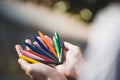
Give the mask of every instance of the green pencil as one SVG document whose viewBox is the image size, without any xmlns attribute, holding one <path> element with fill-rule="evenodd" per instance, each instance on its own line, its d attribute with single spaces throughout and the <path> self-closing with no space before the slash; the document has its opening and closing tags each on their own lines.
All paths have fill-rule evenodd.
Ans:
<svg viewBox="0 0 120 80">
<path fill-rule="evenodd" d="M 59 49 L 56 38 L 55 37 L 54 35 L 53 38 L 54 44 L 58 58 L 59 62 L 61 62 L 60 52 Z"/>
<path fill-rule="evenodd" d="M 58 32 L 55 32 L 55 36 L 59 49 L 60 53 L 61 51 L 61 44 Z"/>
</svg>

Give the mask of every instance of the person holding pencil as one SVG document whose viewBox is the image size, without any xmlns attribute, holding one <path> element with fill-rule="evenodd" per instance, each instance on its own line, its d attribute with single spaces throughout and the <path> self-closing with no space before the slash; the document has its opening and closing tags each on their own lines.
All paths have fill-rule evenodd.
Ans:
<svg viewBox="0 0 120 80">
<path fill-rule="evenodd" d="M 64 42 L 65 49 L 63 50 L 65 51 L 63 51 L 66 56 L 66 59 L 64 63 L 53 67 L 50 66 L 39 62 L 25 57 L 24 55 L 23 57 L 20 51 L 24 49 L 19 45 L 16 45 L 15 47 L 18 53 L 18 55 L 21 57 L 18 60 L 19 63 L 21 67 L 31 79 L 36 80 L 66 80 L 70 79 L 75 80 L 77 75 L 77 73 L 75 73 L 79 70 L 75 67 L 81 66 L 79 65 L 83 64 L 81 65 L 85 64 L 85 61 L 82 55 L 81 51 L 79 47 L 71 44 L 67 42 Z M 51 44 L 53 47 L 53 43 L 52 39 L 47 36 L 45 36 L 46 38 Z M 27 38 L 25 42 L 28 43 L 32 44 L 30 43 L 32 42 L 28 39 Z M 27 50 L 30 50 L 30 48 L 26 47 Z M 79 61 L 81 61 L 81 64 L 79 64 Z M 41 40 L 40 37 L 39 40 Z M 28 59 L 27 60 L 27 61 L 24 60 Z M 29 63 L 30 61 L 32 63 Z M 27 62 L 28 60 L 29 62 Z"/>
<path fill-rule="evenodd" d="M 31 79 L 36 80 L 120 80 L 120 3 L 114 3 L 112 4 L 111 4 L 100 12 L 97 16 L 90 30 L 88 43 L 86 51 L 84 51 L 88 54 L 86 56 L 85 54 L 86 60 L 83 56 L 79 47 L 70 43 L 66 42 L 64 42 L 65 49 L 63 51 L 66 56 L 65 55 L 66 60 L 61 64 L 54 66 L 50 66 L 36 61 L 23 56 L 21 56 L 23 55 L 19 52 L 24 49 L 19 45 L 17 45 L 15 46 L 19 56 L 20 56 L 20 60 L 19 58 L 18 61 L 21 67 Z M 53 41 L 47 36 L 45 36 L 51 44 L 52 45 L 53 45 Z M 31 44 L 31 42 L 30 40 L 26 40 L 27 43 Z M 31 50 L 27 47 L 26 48 L 27 50 Z M 30 61 L 32 63 L 30 63 L 26 61 Z"/>
</svg>

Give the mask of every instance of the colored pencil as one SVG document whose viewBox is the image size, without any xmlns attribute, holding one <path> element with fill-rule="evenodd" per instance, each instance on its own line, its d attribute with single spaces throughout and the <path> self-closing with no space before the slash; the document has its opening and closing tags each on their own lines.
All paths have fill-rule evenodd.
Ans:
<svg viewBox="0 0 120 80">
<path fill-rule="evenodd" d="M 54 49 L 50 43 L 44 36 L 44 34 L 39 31 L 39 34 L 41 38 L 50 50 L 54 55 L 57 59 L 58 58 L 56 53 Z"/>
<path fill-rule="evenodd" d="M 45 56 L 48 56 L 46 55 L 41 51 L 33 47 L 33 46 L 26 42 L 23 43 L 32 50 L 36 52 Z"/>
<path fill-rule="evenodd" d="M 47 57 L 37 53 L 31 50 L 26 50 L 26 51 L 31 53 L 39 57 L 49 61 L 56 62 L 50 58 Z"/>
<path fill-rule="evenodd" d="M 23 50 L 19 51 L 24 55 L 30 58 L 35 59 L 46 60 L 33 54 L 29 52 Z"/>
<path fill-rule="evenodd" d="M 33 46 L 28 43 L 24 42 L 24 44 L 30 48 L 32 50 L 40 54 L 50 58 L 53 59 L 54 59 L 52 56 L 46 53 L 45 53 L 39 49 Z"/>
<path fill-rule="evenodd" d="M 55 36 L 59 49 L 60 52 L 61 50 L 61 44 L 58 32 L 55 32 Z"/>
<path fill-rule="evenodd" d="M 61 61 L 60 58 L 60 53 L 58 45 L 56 40 L 54 36 L 53 35 L 53 40 L 54 44 L 57 54 L 59 62 Z"/>
<path fill-rule="evenodd" d="M 50 57 L 51 58 L 55 60 L 56 61 L 58 60 L 53 56 L 52 56 L 47 52 L 46 52 L 41 48 L 34 44 L 33 45 L 36 49 L 40 50 Z"/>
<path fill-rule="evenodd" d="M 34 35 L 32 35 L 34 39 L 44 51 L 48 52 L 50 55 L 55 57 L 45 45 Z"/>
<path fill-rule="evenodd" d="M 36 59 L 38 61 L 45 64 L 53 64 L 58 65 L 62 63 L 56 62 L 47 61 Z"/>
<path fill-rule="evenodd" d="M 31 63 L 42 63 L 40 62 L 35 60 L 23 55 L 22 55 L 19 57 Z"/>
<path fill-rule="evenodd" d="M 62 42 L 61 47 L 61 53 L 60 60 L 61 58 L 61 62 L 62 64 L 65 58 L 64 53 L 64 44 Z"/>
</svg>

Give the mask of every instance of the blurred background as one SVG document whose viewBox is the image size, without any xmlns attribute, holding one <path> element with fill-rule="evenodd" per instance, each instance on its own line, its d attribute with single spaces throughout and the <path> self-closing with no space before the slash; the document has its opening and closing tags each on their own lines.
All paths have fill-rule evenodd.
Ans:
<svg viewBox="0 0 120 80">
<path fill-rule="evenodd" d="M 104 7 L 112 1 L 109 0 L 0 0 L 0 80 L 29 80 L 29 79 L 25 74 L 24 72 L 20 67 L 17 61 L 18 60 L 18 56 L 14 48 L 15 44 L 19 44 L 23 45 L 24 40 L 27 38 L 31 39 L 32 41 L 31 36 L 33 34 L 38 35 L 38 31 L 40 31 L 50 36 L 51 37 L 53 36 L 55 31 L 57 31 L 60 35 L 61 40 L 70 42 L 79 46 L 83 49 L 82 50 L 83 52 L 86 47 L 87 43 L 87 36 L 89 31 L 90 25 L 94 18 L 96 14 L 100 9 Z"/>
</svg>

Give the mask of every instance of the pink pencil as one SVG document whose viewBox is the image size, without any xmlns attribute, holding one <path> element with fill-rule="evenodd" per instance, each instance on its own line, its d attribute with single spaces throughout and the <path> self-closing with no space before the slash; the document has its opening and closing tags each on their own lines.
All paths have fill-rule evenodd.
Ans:
<svg viewBox="0 0 120 80">
<path fill-rule="evenodd" d="M 19 51 L 21 52 L 21 54 L 33 59 L 44 60 L 46 59 L 44 59 L 39 57 L 29 52 L 23 50 Z"/>
</svg>

